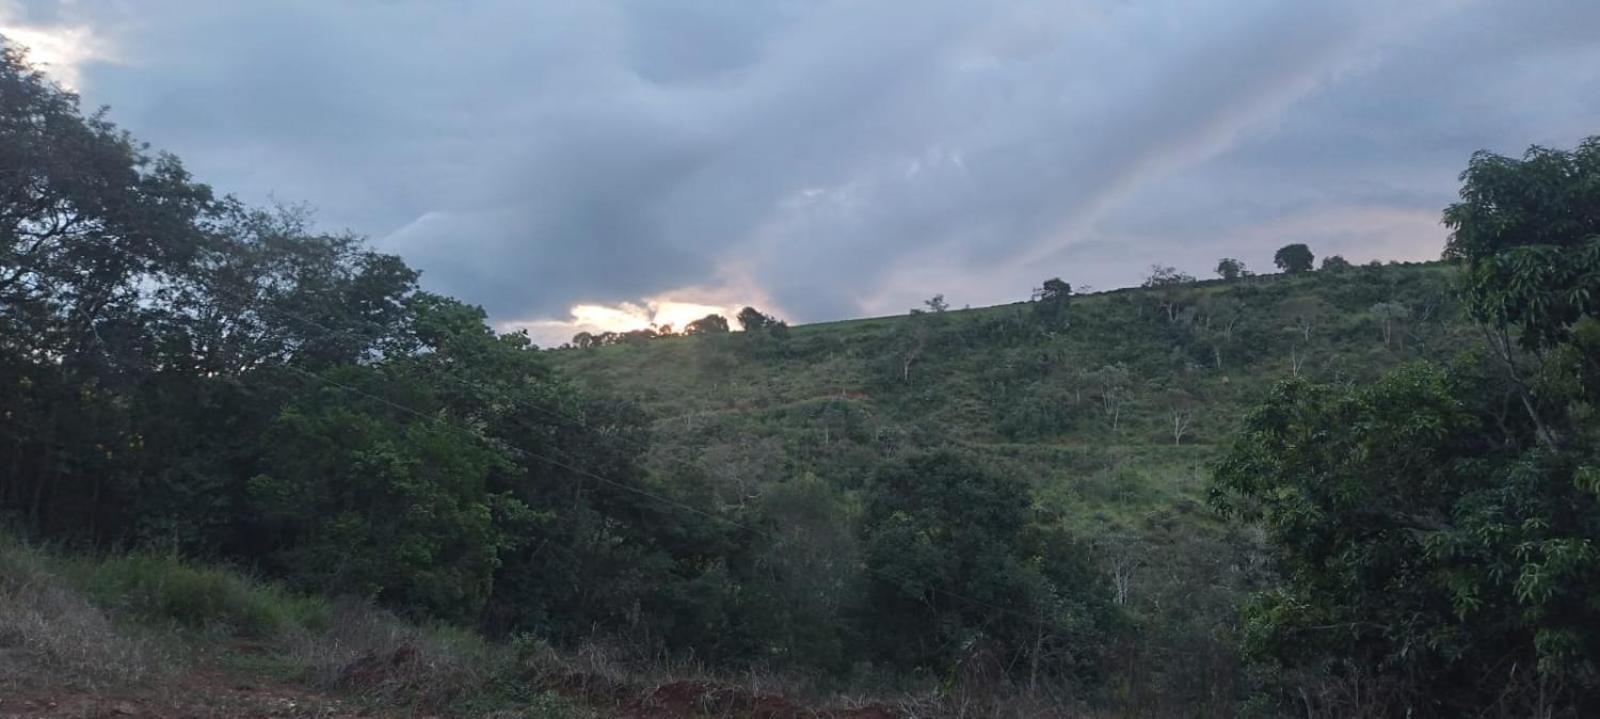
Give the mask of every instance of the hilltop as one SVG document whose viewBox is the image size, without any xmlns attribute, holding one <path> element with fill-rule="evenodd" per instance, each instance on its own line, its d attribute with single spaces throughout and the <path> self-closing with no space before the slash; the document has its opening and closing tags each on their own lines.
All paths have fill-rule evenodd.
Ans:
<svg viewBox="0 0 1600 719">
<path fill-rule="evenodd" d="M 1392 368 L 1419 359 L 1447 360 L 1472 346 L 1473 329 L 1460 312 L 1454 266 L 1437 262 L 1360 266 L 1328 271 L 1207 281 L 1154 278 L 1153 285 L 1071 297 L 1063 306 L 1036 302 L 795 326 L 787 334 L 719 333 L 554 351 L 554 363 L 591 393 L 635 401 L 649 416 L 653 447 L 645 463 L 653 476 L 704 488 L 725 516 L 765 518 L 802 543 L 853 557 L 866 492 L 883 468 L 925 451 L 954 448 L 994 472 L 1030 485 L 1033 522 L 1063 528 L 1110 578 L 1114 600 L 1135 628 L 1111 649 L 1118 703 L 1228 715 L 1247 684 L 1235 651 L 1240 602 L 1274 580 L 1257 529 L 1217 518 L 1206 504 L 1210 466 L 1234 440 L 1241 419 L 1282 380 L 1297 377 L 1351 387 L 1371 382 Z"/>
<path fill-rule="evenodd" d="M 1240 417 L 1278 381 L 1292 376 L 1348 384 L 1367 381 L 1410 359 L 1445 359 L 1468 346 L 1473 333 L 1459 315 L 1450 264 L 1434 262 L 1362 266 L 1333 271 L 1177 283 L 1072 296 L 1063 317 L 1044 319 L 1038 302 L 793 326 L 786 339 L 739 332 L 677 337 L 551 352 L 555 364 L 595 393 L 638 402 L 651 419 L 658 464 L 715 463 L 740 455 L 759 481 L 776 481 L 810 472 L 842 487 L 858 486 L 873 463 L 912 449 L 953 443 L 1039 484 L 1075 495 L 1064 512 L 1108 513 L 1097 521 L 1112 527 L 1116 510 L 1197 499 L 1202 464 L 1230 439 Z M 1113 464 L 1119 479 L 1098 477 Z"/>
</svg>

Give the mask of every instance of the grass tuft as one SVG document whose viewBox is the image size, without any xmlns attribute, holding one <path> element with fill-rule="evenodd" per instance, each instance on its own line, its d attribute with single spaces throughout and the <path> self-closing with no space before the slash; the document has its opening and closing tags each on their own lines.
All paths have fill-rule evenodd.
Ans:
<svg viewBox="0 0 1600 719">
<path fill-rule="evenodd" d="M 189 628 L 223 632 L 249 638 L 265 638 L 292 631 L 319 631 L 328 627 L 332 618 L 328 600 L 297 595 L 270 584 L 257 582 L 230 570 L 190 565 L 168 555 L 136 554 L 107 558 L 89 563 L 79 562 L 72 569 L 91 599 L 100 605 L 148 622 L 168 622 Z"/>
<path fill-rule="evenodd" d="M 11 543 L 0 537 L 0 688 L 14 688 L 34 684 L 68 685 L 91 690 L 113 685 L 146 683 L 165 677 L 173 671 L 173 660 L 157 642 L 122 631 L 103 610 L 91 603 L 53 571 L 50 558 L 38 550 Z"/>
</svg>

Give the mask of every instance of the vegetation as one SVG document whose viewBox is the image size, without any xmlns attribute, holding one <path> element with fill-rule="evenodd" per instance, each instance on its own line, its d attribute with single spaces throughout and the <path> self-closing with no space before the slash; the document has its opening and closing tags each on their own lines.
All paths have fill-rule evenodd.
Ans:
<svg viewBox="0 0 1600 719">
<path fill-rule="evenodd" d="M 1296 243 L 1282 247 L 1275 253 L 1274 262 L 1279 269 L 1287 273 L 1293 274 L 1311 271 L 1315 257 L 1306 244 Z"/>
<path fill-rule="evenodd" d="M 1217 502 L 1232 513 L 1263 522 L 1284 577 L 1280 586 L 1255 598 L 1246 611 L 1245 645 L 1252 654 L 1286 669 L 1282 691 L 1302 694 L 1311 686 L 1329 712 L 1454 716 L 1491 707 L 1506 715 L 1590 715 L 1600 710 L 1600 609 L 1593 601 L 1600 583 L 1595 547 L 1600 540 L 1600 424 L 1594 410 L 1600 397 L 1600 217 L 1582 211 L 1600 199 L 1600 140 L 1590 140 L 1573 152 L 1533 148 L 1521 161 L 1480 153 L 1463 176 L 1462 199 L 1444 212 L 1453 232 L 1447 252 L 1465 263 L 1466 306 L 1488 341 L 1475 352 L 1444 364 L 1409 365 L 1368 386 L 1351 389 L 1306 382 L 1284 384 L 1246 421 L 1244 434 L 1217 470 Z M 1351 704 L 1356 686 L 1363 686 L 1363 705 Z"/>
<path fill-rule="evenodd" d="M 17 178 L 0 201 L 0 431 L 5 445 L 0 510 L 25 536 L 109 550 L 144 547 L 260 568 L 300 591 L 363 597 L 410 616 L 449 619 L 502 634 L 526 630 L 564 638 L 599 626 L 651 628 L 653 641 L 684 643 L 692 593 L 736 534 L 648 496 L 632 445 L 645 431 L 643 416 L 627 404 L 585 396 L 556 374 L 522 334 L 495 335 L 480 309 L 416 289 L 416 272 L 349 237 L 313 233 L 302 212 L 252 209 L 192 181 L 176 158 L 150 155 L 103 118 L 80 116 L 74 97 L 50 84 L 9 48 L 0 67 L 0 173 Z M 116 584 L 117 594 L 161 591 L 161 603 L 223 590 L 198 576 L 182 590 Z M 678 487 L 661 485 L 648 495 L 673 495 Z"/>
<path fill-rule="evenodd" d="M 776 585 L 788 636 L 809 638 L 763 658 L 831 666 L 839 647 L 868 652 L 876 666 L 899 665 L 982 685 L 985 663 L 1006 668 L 993 683 L 1069 685 L 1080 699 L 1151 712 L 1232 716 L 1257 691 L 1259 675 L 1238 653 L 1240 605 L 1274 582 L 1275 570 L 1251 526 L 1228 521 L 1209 510 L 1206 476 L 1252 407 L 1270 397 L 1273 382 L 1298 377 L 1350 388 L 1378 381 L 1386 370 L 1423 358 L 1445 360 L 1476 344 L 1476 331 L 1459 312 L 1450 265 L 1435 263 L 1356 268 L 1341 274 L 1242 276 L 1232 281 L 1165 280 L 1182 272 L 1161 267 L 1150 287 L 1081 296 L 1052 278 L 1026 303 L 797 327 L 781 343 L 744 335 L 666 339 L 647 344 L 554 352 L 555 364 L 593 393 L 633 400 L 652 419 L 647 474 L 706 485 L 720 514 L 778 533 L 788 546 L 815 545 L 843 561 L 818 562 Z M 1390 325 L 1391 342 L 1372 306 L 1385 302 L 1413 309 L 1409 320 Z M 1034 594 L 1047 586 L 1074 588 L 1066 595 Z M 776 551 L 758 562 L 799 562 Z M 1071 646 L 1080 654 L 1051 653 L 1049 646 Z M 1047 650 L 1033 646 L 1043 627 Z"/>
<path fill-rule="evenodd" d="M 1600 575 L 1593 549 L 1600 533 L 1600 318 L 1600 139 L 1569 152 L 1534 148 L 1522 159 L 1475 155 L 1445 219 L 1453 232 L 1444 262 L 1357 266 L 1292 243 L 1274 257 L 1283 274 L 1253 275 L 1224 258 L 1209 282 L 1157 263 L 1142 287 L 1080 296 L 1061 278 L 1046 279 L 1025 303 L 958 311 L 939 293 L 904 316 L 792 327 L 754 308 L 686 326 L 576 337 L 568 348 L 542 353 L 524 335 L 493 332 L 481 309 L 418 289 L 416 271 L 348 236 L 316 233 L 303 210 L 250 208 L 193 180 L 176 158 L 151 153 L 6 50 L 0 69 L 0 175 L 20 178 L 0 192 L 0 520 L 24 541 L 75 549 L 70 556 L 10 545 L 0 548 L 0 644 L 92 682 L 145 682 L 177 665 L 150 632 L 260 642 L 305 683 L 466 715 L 514 706 L 560 716 L 573 673 L 543 659 L 614 641 L 653 661 L 691 656 L 715 669 L 759 667 L 832 687 L 935 692 L 943 707 L 994 715 L 1043 702 L 1055 710 L 1223 716 L 1255 711 L 1321 715 L 1590 715 L 1600 710 Z M 93 649 L 72 638 L 98 632 L 113 638 Z"/>
</svg>

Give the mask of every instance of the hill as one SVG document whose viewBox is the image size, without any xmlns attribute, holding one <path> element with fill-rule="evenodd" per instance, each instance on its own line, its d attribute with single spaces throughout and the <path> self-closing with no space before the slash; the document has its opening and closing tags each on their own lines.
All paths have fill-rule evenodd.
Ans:
<svg viewBox="0 0 1600 719">
<path fill-rule="evenodd" d="M 1468 347 L 1474 336 L 1458 312 L 1451 265 L 1435 262 L 1141 287 L 1072 297 L 1062 321 L 1042 320 L 1037 302 L 795 326 L 785 339 L 741 332 L 668 338 L 554 352 L 555 364 L 595 393 L 636 401 L 651 417 L 657 467 L 696 463 L 713 476 L 730 474 L 721 465 L 738 458 L 738 473 L 754 480 L 744 491 L 809 472 L 843 488 L 858 487 L 875 463 L 913 449 L 956 444 L 1040 485 L 1071 496 L 1060 509 L 1101 529 L 1120 528 L 1128 510 L 1198 500 L 1200 467 L 1231 437 L 1239 418 L 1279 380 L 1293 376 L 1350 384 L 1374 379 L 1398 364 L 1419 358 L 1444 359 Z M 719 487 L 733 501 L 740 489 Z"/>
<path fill-rule="evenodd" d="M 1077 536 L 1107 574 L 1135 629 L 1114 650 L 1127 673 L 1115 689 L 1129 707 L 1171 702 L 1174 712 L 1245 691 L 1233 646 L 1240 602 L 1271 579 L 1255 529 L 1221 521 L 1206 508 L 1207 469 L 1233 439 L 1241 418 L 1279 381 L 1294 376 L 1353 386 L 1373 380 L 1400 364 L 1419 359 L 1448 359 L 1472 346 L 1475 336 L 1457 301 L 1455 267 L 1437 262 L 1381 265 L 1223 281 L 1183 281 L 1071 297 L 1064 310 L 1037 302 L 795 326 L 786 336 L 739 332 L 658 339 L 552 352 L 555 363 L 592 393 L 637 401 L 651 420 L 650 474 L 708 486 L 715 506 L 728 516 L 765 517 L 809 543 L 854 552 L 863 489 L 886 464 L 924 450 L 955 447 L 997 472 L 1033 486 L 1033 516 Z M 826 515 L 794 511 L 796 493 L 825 494 Z"/>
</svg>

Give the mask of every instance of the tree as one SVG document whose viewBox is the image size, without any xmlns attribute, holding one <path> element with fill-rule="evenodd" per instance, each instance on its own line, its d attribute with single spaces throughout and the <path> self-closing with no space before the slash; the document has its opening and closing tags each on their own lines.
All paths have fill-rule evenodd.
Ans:
<svg viewBox="0 0 1600 719">
<path fill-rule="evenodd" d="M 909 382 L 911 368 L 920 358 L 931 339 L 934 330 L 932 319 L 941 315 L 930 316 L 929 313 L 913 309 L 908 320 L 895 327 L 894 340 L 898 348 L 897 355 L 900 366 L 901 382 Z"/>
<path fill-rule="evenodd" d="M 1461 200 L 1445 210 L 1444 222 L 1452 230 L 1445 257 L 1466 261 L 1466 284 L 1472 301 L 1469 308 L 1479 320 L 1517 330 L 1524 347 L 1545 347 L 1564 341 L 1577 319 L 1595 314 L 1600 305 L 1600 219 L 1594 211 L 1596 178 L 1600 178 L 1600 136 L 1588 138 L 1573 152 L 1533 147 L 1519 160 L 1483 152 L 1475 154 L 1462 178 Z"/>
<path fill-rule="evenodd" d="M 1102 410 L 1108 421 L 1113 432 L 1119 431 L 1123 411 L 1131 399 L 1133 387 L 1131 373 L 1125 365 L 1117 363 L 1083 374 L 1083 382 L 1092 388 L 1095 397 L 1099 399 Z"/>
<path fill-rule="evenodd" d="M 1274 263 L 1281 270 L 1289 274 L 1297 274 L 1313 270 L 1314 255 L 1306 245 L 1301 243 L 1294 243 L 1281 248 L 1274 254 Z"/>
<path fill-rule="evenodd" d="M 1210 343 L 1212 350 L 1212 358 L 1214 367 L 1219 370 L 1223 369 L 1224 363 L 1223 351 L 1225 347 L 1232 345 L 1235 338 L 1235 329 L 1244 317 L 1244 304 L 1236 298 L 1224 295 L 1207 295 L 1201 299 L 1198 305 L 1201 315 L 1201 321 L 1198 327 L 1198 334 Z"/>
<path fill-rule="evenodd" d="M 709 445 L 703 453 L 701 459 L 720 508 L 741 507 L 758 498 L 767 487 L 776 484 L 782 475 L 782 442 L 776 439 L 766 438 L 759 440 Z"/>
<path fill-rule="evenodd" d="M 1150 273 L 1142 283 L 1142 287 L 1151 288 L 1168 287 L 1192 283 L 1196 281 L 1194 277 L 1180 271 L 1173 267 L 1155 264 L 1150 266 Z"/>
<path fill-rule="evenodd" d="M 943 294 L 937 294 L 924 302 L 927 311 L 936 314 L 941 314 L 947 311 L 949 306 L 945 299 Z"/>
<path fill-rule="evenodd" d="M 1394 302 L 1380 302 L 1370 307 L 1369 312 L 1380 323 L 1385 348 L 1393 343 L 1395 329 L 1411 317 L 1411 310 L 1402 303 Z"/>
<path fill-rule="evenodd" d="M 1045 280 L 1040 287 L 1033 292 L 1033 301 L 1052 302 L 1070 298 L 1073 290 L 1071 285 L 1057 277 Z"/>
<path fill-rule="evenodd" d="M 1198 403 L 1193 394 L 1186 390 L 1179 388 L 1170 388 L 1165 393 L 1165 401 L 1170 428 L 1174 446 L 1181 446 L 1183 438 L 1189 434 Z"/>
<path fill-rule="evenodd" d="M 1071 301 L 1072 286 L 1058 278 L 1052 278 L 1045 281 L 1042 286 L 1034 291 L 1032 298 L 1034 303 L 1033 312 L 1047 326 L 1060 326 L 1065 322 L 1067 311 Z"/>
<path fill-rule="evenodd" d="M 1339 255 L 1332 255 L 1324 257 L 1320 269 L 1325 272 L 1338 273 L 1351 269 L 1352 264 Z"/>
<path fill-rule="evenodd" d="M 1051 382 L 1042 380 L 1029 383 L 1013 397 L 1006 397 L 999 404 L 1000 415 L 996 425 L 996 430 L 1011 440 L 1024 441 L 1058 436 L 1073 425 L 1075 418 L 1070 406 L 1074 400 L 1066 388 Z"/>
<path fill-rule="evenodd" d="M 1600 606 L 1592 601 L 1600 586 L 1600 419 L 1600 323 L 1594 298 L 1600 294 L 1600 217 L 1586 209 L 1600 206 L 1600 142 L 1588 140 L 1572 153 L 1533 147 L 1521 161 L 1479 152 L 1463 175 L 1462 199 L 1444 212 L 1452 233 L 1446 255 L 1464 263 L 1466 303 L 1482 327 L 1490 361 L 1467 359 L 1445 368 L 1424 364 L 1403 367 L 1368 387 L 1352 389 L 1294 381 L 1283 384 L 1245 421 L 1244 432 L 1215 471 L 1214 502 L 1222 511 L 1261 523 L 1284 576 L 1281 587 L 1258 596 L 1245 611 L 1245 645 L 1251 656 L 1298 683 L 1287 701 L 1340 714 L 1458 715 L 1493 706 L 1506 715 L 1591 715 L 1600 710 Z M 1336 704 L 1337 686 L 1361 686 L 1366 705 Z"/>
<path fill-rule="evenodd" d="M 757 332 L 774 323 L 776 319 L 759 311 L 753 307 L 745 306 L 738 314 L 736 318 L 742 329 L 747 332 Z"/>
<path fill-rule="evenodd" d="M 1593 701 L 1594 676 L 1586 670 L 1600 649 L 1600 610 L 1585 599 L 1600 589 L 1600 571 L 1591 549 L 1600 541 L 1600 510 L 1595 494 L 1575 488 L 1573 464 L 1538 451 L 1521 457 L 1505 455 L 1491 418 L 1497 392 L 1471 370 L 1450 371 L 1423 365 L 1401 369 L 1371 387 L 1353 391 L 1296 381 L 1285 383 L 1245 422 L 1244 433 L 1215 473 L 1214 501 L 1226 512 L 1261 523 L 1285 577 L 1282 586 L 1257 596 L 1246 609 L 1245 646 L 1250 656 L 1277 667 L 1303 690 L 1316 691 L 1318 681 L 1359 681 L 1393 713 L 1450 714 L 1507 700 L 1528 708 L 1551 686 Z M 1509 667 L 1514 662 L 1545 678 L 1530 683 Z M 1304 673 L 1319 665 L 1334 667 L 1326 676 Z"/>
<path fill-rule="evenodd" d="M 1313 295 L 1300 295 L 1286 301 L 1279 307 L 1280 315 L 1290 322 L 1293 330 L 1297 331 L 1301 336 L 1302 341 L 1309 343 L 1314 330 L 1336 311 L 1331 305 L 1320 297 Z"/>
<path fill-rule="evenodd" d="M 1570 346 L 1580 321 L 1600 313 L 1600 217 L 1593 210 L 1600 200 L 1600 136 L 1585 139 L 1573 152 L 1532 146 L 1520 160 L 1483 152 L 1474 154 L 1462 176 L 1461 200 L 1445 209 L 1444 224 L 1452 230 L 1444 255 L 1464 262 L 1468 311 L 1483 329 L 1491 351 L 1512 379 L 1517 397 L 1547 447 L 1554 449 L 1562 443 L 1559 417 L 1567 412 L 1550 392 L 1537 387 L 1542 362 L 1552 361 L 1551 348 Z"/>
<path fill-rule="evenodd" d="M 863 529 L 863 549 L 869 581 L 866 632 L 877 656 L 901 667 L 939 669 L 952 666 L 966 646 L 995 644 L 1001 665 L 1047 674 L 1081 676 L 1094 671 L 1096 649 L 1112 619 L 1109 589 L 1075 542 L 1057 532 L 1030 528 L 1027 512 L 1031 500 L 1025 483 L 993 473 L 965 455 L 944 451 L 914 456 L 884 467 L 872 482 Z"/>
<path fill-rule="evenodd" d="M 474 619 L 488 599 L 500 553 L 515 540 L 493 521 L 497 504 L 518 515 L 528 511 L 513 499 L 482 493 L 490 473 L 510 467 L 510 459 L 482 438 L 448 425 L 392 418 L 390 409 L 356 394 L 331 391 L 311 394 L 286 410 L 272 429 L 267 472 L 253 477 L 248 485 L 262 525 L 276 545 L 270 555 L 273 565 L 301 587 L 373 598 L 389 606 L 403 607 L 458 621 Z M 376 372 L 353 368 L 337 375 L 342 386 L 364 386 L 378 392 Z"/>
<path fill-rule="evenodd" d="M 761 340 L 765 338 L 770 338 L 781 342 L 788 339 L 790 332 L 790 328 L 786 322 L 772 315 L 765 314 L 754 308 L 747 306 L 741 310 L 737 317 L 738 321 L 748 337 L 754 340 Z"/>
<path fill-rule="evenodd" d="M 1176 323 L 1180 310 L 1192 299 L 1192 293 L 1187 286 L 1195 282 L 1195 278 L 1172 267 L 1157 265 L 1151 265 L 1150 273 L 1143 283 L 1143 287 L 1157 289 L 1156 297 L 1158 304 L 1170 323 Z"/>
<path fill-rule="evenodd" d="M 701 335 L 726 333 L 730 331 L 729 323 L 725 317 L 717 314 L 710 314 L 700 319 L 692 321 L 685 326 L 683 335 Z"/>
<path fill-rule="evenodd" d="M 1238 279 L 1245 271 L 1245 264 L 1240 260 L 1232 258 L 1221 258 L 1214 272 L 1225 281 L 1232 281 Z"/>
</svg>

